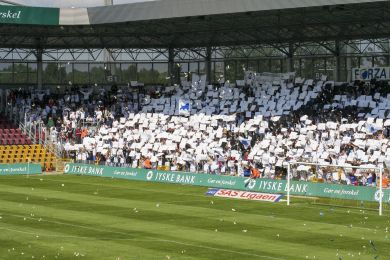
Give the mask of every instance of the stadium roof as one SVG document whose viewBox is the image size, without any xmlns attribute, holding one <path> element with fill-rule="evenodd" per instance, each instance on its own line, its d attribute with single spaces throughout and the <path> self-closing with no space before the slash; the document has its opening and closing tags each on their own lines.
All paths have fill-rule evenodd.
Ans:
<svg viewBox="0 0 390 260">
<path fill-rule="evenodd" d="M 314 41 L 360 39 L 390 37 L 390 1 L 377 0 L 237 0 L 163 0 L 92 8 L 50 8 L 7 6 L 0 6 L 0 47 L 21 48 L 149 48 L 222 46 L 256 44 L 268 43 L 266 44 Z"/>
</svg>

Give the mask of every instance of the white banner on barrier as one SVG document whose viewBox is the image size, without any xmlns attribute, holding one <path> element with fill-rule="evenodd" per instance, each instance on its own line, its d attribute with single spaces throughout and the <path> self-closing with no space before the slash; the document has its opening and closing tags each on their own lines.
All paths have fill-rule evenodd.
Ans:
<svg viewBox="0 0 390 260">
<path fill-rule="evenodd" d="M 390 80 L 390 67 L 372 67 L 370 68 L 353 68 L 352 71 L 352 79 L 353 81 L 358 80 L 369 81 L 373 79 L 382 80 Z"/>
<path fill-rule="evenodd" d="M 272 194 L 253 192 L 242 191 L 223 189 L 217 189 L 213 188 L 215 189 L 209 189 L 206 195 L 220 197 L 237 199 L 252 200 L 261 201 L 274 202 L 278 202 L 283 196 L 284 195 L 276 194 Z"/>
</svg>

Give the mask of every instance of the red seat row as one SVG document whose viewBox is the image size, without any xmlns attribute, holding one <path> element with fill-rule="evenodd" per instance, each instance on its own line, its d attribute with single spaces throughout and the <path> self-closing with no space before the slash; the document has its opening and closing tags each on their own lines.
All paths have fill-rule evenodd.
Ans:
<svg viewBox="0 0 390 260">
<path fill-rule="evenodd" d="M 32 144 L 32 141 L 21 132 L 21 130 L 16 127 L 11 123 L 5 119 L 4 118 L 0 118 L 0 145 L 28 145 Z"/>
<path fill-rule="evenodd" d="M 16 127 L 14 125 L 10 124 L 0 124 L 0 129 L 14 129 L 15 131 Z"/>
<path fill-rule="evenodd" d="M 30 145 L 33 143 L 27 138 L 20 138 L 16 139 L 12 138 L 13 139 L 1 139 L 0 141 L 0 145 Z"/>
<path fill-rule="evenodd" d="M 9 139 L 13 138 L 16 139 L 21 138 L 25 138 L 25 135 L 20 133 L 0 133 L 0 139 Z"/>
<path fill-rule="evenodd" d="M 8 128 L 0 128 L 0 133 L 21 133 L 21 130 L 20 129 Z"/>
</svg>

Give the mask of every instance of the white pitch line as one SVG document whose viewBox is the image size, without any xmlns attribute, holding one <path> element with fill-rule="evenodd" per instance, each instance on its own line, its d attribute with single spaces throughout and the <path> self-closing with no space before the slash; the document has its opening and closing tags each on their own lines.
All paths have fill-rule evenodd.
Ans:
<svg viewBox="0 0 390 260">
<path fill-rule="evenodd" d="M 208 246 L 199 245 L 191 243 L 188 243 L 172 240 L 153 238 L 150 239 L 145 241 L 145 242 L 149 241 L 154 242 L 152 241 L 159 242 L 164 242 L 188 246 L 196 248 L 200 248 L 224 252 L 237 254 L 241 255 L 250 256 L 267 259 L 278 260 L 287 260 L 283 258 L 279 258 L 268 256 L 255 254 L 237 251 L 219 248 Z M 104 232 L 123 235 L 129 236 L 130 234 L 122 232 L 105 230 L 91 227 L 79 225 L 66 223 L 58 221 L 43 220 L 41 221 L 63 225 L 71 226 L 80 228 L 93 230 L 95 231 Z M 31 217 L 26 217 L 21 215 L 7 214 L 3 214 L 4 217 L 6 215 L 14 217 L 30 219 L 39 221 L 38 219 Z M 6 230 L 13 231 L 21 233 L 29 234 L 29 232 L 8 229 L 0 227 L 0 229 L 4 229 Z M 113 241 L 118 240 L 122 240 L 120 239 L 109 239 Z M 33 233 L 29 235 L 38 235 L 38 233 Z M 133 239 L 122 239 L 125 240 L 130 240 L 138 241 Z M 73 238 L 87 238 L 85 237 L 77 237 L 77 236 Z M 97 237 L 96 240 L 100 240 Z M 71 238 L 73 237 L 68 237 Z M 100 239 L 103 240 L 105 239 Z M 144 240 L 139 240 L 142 241 Z"/>
</svg>

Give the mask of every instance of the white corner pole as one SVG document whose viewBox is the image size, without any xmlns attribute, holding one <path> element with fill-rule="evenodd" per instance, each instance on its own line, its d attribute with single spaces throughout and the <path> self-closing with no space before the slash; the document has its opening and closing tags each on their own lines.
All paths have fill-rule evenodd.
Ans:
<svg viewBox="0 0 390 260">
<path fill-rule="evenodd" d="M 291 171 L 290 163 L 288 163 L 287 176 L 287 206 L 291 205 L 290 204 L 290 175 L 291 177 L 290 169 Z"/>
<path fill-rule="evenodd" d="M 383 173 L 382 166 L 379 171 L 380 175 L 379 182 L 380 182 L 379 186 L 380 184 L 379 191 L 380 189 L 379 204 L 379 216 L 382 216 L 383 212 L 383 189 L 382 185 Z"/>
</svg>

